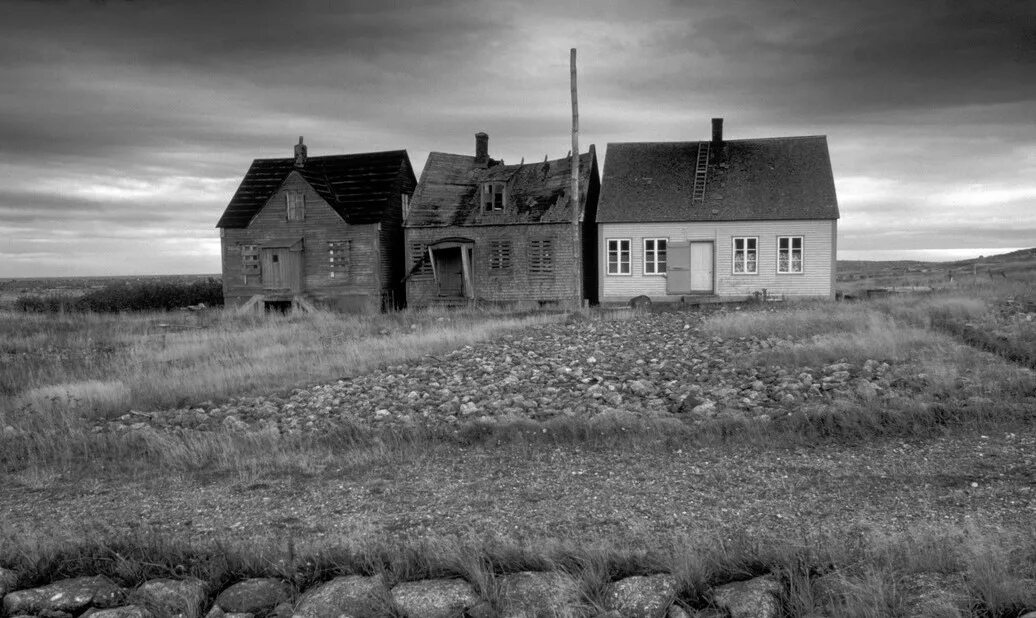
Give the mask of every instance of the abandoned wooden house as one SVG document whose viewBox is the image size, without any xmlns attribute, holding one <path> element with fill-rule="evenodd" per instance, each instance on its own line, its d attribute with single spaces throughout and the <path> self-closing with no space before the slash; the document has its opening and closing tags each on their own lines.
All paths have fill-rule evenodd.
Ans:
<svg viewBox="0 0 1036 618">
<path fill-rule="evenodd" d="M 509 165 L 489 157 L 487 134 L 477 133 L 474 156 L 433 152 L 429 155 L 405 220 L 407 277 L 406 290 L 409 306 L 453 305 L 471 302 L 528 306 L 577 305 L 596 296 L 596 249 L 595 218 L 600 185 L 594 146 L 578 157 L 578 204 L 571 199 L 572 165 L 571 157 L 528 164 Z"/>
<path fill-rule="evenodd" d="M 404 276 L 402 219 L 416 181 L 406 150 L 309 157 L 301 136 L 293 158 L 254 160 L 217 224 L 221 234 L 224 299 L 227 306 L 241 309 L 326 307 L 351 312 L 372 312 L 405 303 L 401 282 Z"/>
<path fill-rule="evenodd" d="M 713 119 L 712 141 L 679 142 L 609 143 L 607 149 L 598 214 L 600 302 L 623 302 L 642 294 L 656 301 L 681 301 L 695 295 L 742 299 L 754 295 L 830 297 L 834 296 L 838 207 L 826 136 L 724 140 L 722 119 Z"/>
</svg>

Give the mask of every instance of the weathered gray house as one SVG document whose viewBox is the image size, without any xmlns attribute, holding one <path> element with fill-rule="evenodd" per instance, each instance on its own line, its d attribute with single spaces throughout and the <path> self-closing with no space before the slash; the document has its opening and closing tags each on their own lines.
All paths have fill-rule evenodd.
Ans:
<svg viewBox="0 0 1036 618">
<path fill-rule="evenodd" d="M 722 119 L 714 119 L 712 141 L 624 143 L 608 144 L 598 213 L 599 275 L 601 302 L 623 302 L 642 294 L 656 301 L 677 301 L 697 294 L 741 299 L 766 289 L 768 295 L 834 297 L 838 208 L 826 136 L 723 140 Z"/>
<path fill-rule="evenodd" d="M 579 200 L 574 205 L 571 196 L 571 157 L 528 164 L 507 165 L 488 156 L 488 135 L 476 134 L 475 156 L 430 152 L 405 220 L 407 277 L 406 290 L 409 306 L 448 305 L 477 302 L 519 305 L 577 305 L 596 296 L 596 210 L 600 186 L 594 146 L 579 156 Z"/>
<path fill-rule="evenodd" d="M 226 306 L 245 310 L 253 308 L 309 308 L 317 306 L 357 312 L 371 312 L 405 303 L 402 281 L 404 275 L 402 218 L 417 181 L 405 150 L 341 155 L 308 157 L 301 136 L 293 158 L 254 160 L 217 225 L 221 233 L 223 286 Z"/>
</svg>

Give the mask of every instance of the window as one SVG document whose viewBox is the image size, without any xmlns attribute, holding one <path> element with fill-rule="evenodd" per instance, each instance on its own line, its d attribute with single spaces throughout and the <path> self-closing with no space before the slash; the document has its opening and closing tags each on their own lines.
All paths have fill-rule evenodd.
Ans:
<svg viewBox="0 0 1036 618">
<path fill-rule="evenodd" d="M 502 270 L 511 268 L 512 264 L 512 242 L 509 240 L 491 240 L 489 243 L 489 270 Z"/>
<path fill-rule="evenodd" d="M 502 212 L 504 208 L 505 196 L 505 184 L 497 182 L 491 182 L 482 184 L 481 203 L 483 212 Z"/>
<path fill-rule="evenodd" d="M 337 241 L 328 241 L 329 274 L 330 278 L 348 278 L 351 272 L 350 269 L 352 258 L 352 241 L 346 240 L 341 240 Z"/>
<path fill-rule="evenodd" d="M 803 273 L 803 237 L 799 236 L 792 236 L 790 237 L 778 237 L 777 268 L 778 273 Z"/>
<path fill-rule="evenodd" d="M 539 239 L 537 240 L 531 240 L 529 246 L 529 273 L 531 279 L 540 279 L 553 277 L 554 272 L 553 257 L 553 243 L 551 239 Z"/>
<path fill-rule="evenodd" d="M 609 239 L 607 242 L 607 274 L 612 275 L 627 275 L 631 274 L 631 239 Z"/>
<path fill-rule="evenodd" d="M 299 191 L 289 191 L 285 192 L 287 221 L 303 221 L 305 217 L 305 196 L 303 192 Z"/>
<path fill-rule="evenodd" d="M 648 238 L 644 240 L 644 274 L 665 274 L 667 270 L 667 238 Z"/>
<path fill-rule="evenodd" d="M 758 239 L 754 237 L 735 237 L 733 240 L 733 273 L 738 274 L 757 274 L 757 245 Z"/>
<path fill-rule="evenodd" d="M 432 280 L 432 268 L 430 260 L 428 258 L 428 250 L 425 244 L 418 242 L 414 242 L 410 244 L 411 254 L 411 260 L 410 269 L 416 269 L 411 271 L 411 279 L 416 280 Z"/>
<path fill-rule="evenodd" d="M 256 275 L 260 274 L 260 254 L 258 245 L 242 245 L 241 250 L 243 273 L 245 275 Z"/>
</svg>

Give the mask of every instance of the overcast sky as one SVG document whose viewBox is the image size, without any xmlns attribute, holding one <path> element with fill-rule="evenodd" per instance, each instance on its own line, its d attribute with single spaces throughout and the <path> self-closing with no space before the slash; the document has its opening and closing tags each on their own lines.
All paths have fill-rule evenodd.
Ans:
<svg viewBox="0 0 1036 618">
<path fill-rule="evenodd" d="M 608 142 L 708 139 L 711 117 L 724 117 L 726 138 L 827 135 L 840 204 L 839 255 L 842 259 L 956 257 L 1036 245 L 1036 1 L 992 0 L 729 0 L 711 3 L 641 0 L 626 2 L 418 2 L 110 0 L 103 2 L 4 2 L 0 41 L 0 277 L 117 274 L 219 273 L 218 219 L 253 158 L 288 157 L 301 134 L 313 155 L 406 149 L 418 175 L 429 151 L 472 153 L 477 130 L 490 134 L 490 155 L 511 162 L 563 157 L 570 148 L 569 48 L 578 48 L 581 145 L 596 144 L 601 157 Z"/>
</svg>

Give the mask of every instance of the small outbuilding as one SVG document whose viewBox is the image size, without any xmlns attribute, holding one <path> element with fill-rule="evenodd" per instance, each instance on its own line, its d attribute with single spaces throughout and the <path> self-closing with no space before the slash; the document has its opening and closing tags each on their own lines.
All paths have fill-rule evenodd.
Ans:
<svg viewBox="0 0 1036 618">
<path fill-rule="evenodd" d="M 782 297 L 834 297 L 836 265 L 838 207 L 826 136 L 811 136 L 724 140 L 722 119 L 714 119 L 711 141 L 610 143 L 607 148 L 597 220 L 600 298 L 603 303 L 622 302 L 643 294 L 653 301 L 682 301 L 699 297 L 742 298 L 763 294 Z"/>
<path fill-rule="evenodd" d="M 309 157 L 301 136 L 293 158 L 254 160 L 217 224 L 221 237 L 223 286 L 226 306 L 244 310 L 324 307 L 353 312 L 373 312 L 405 304 L 402 215 L 417 183 L 406 150 Z"/>
<path fill-rule="evenodd" d="M 475 156 L 430 152 L 405 220 L 406 254 L 406 290 L 409 306 L 456 305 L 471 303 L 540 306 L 575 306 L 596 297 L 596 249 L 595 218 L 600 186 L 594 146 L 578 157 L 578 200 L 572 200 L 572 157 L 511 165 L 488 157 L 488 135 L 479 132 L 475 137 Z"/>
</svg>

